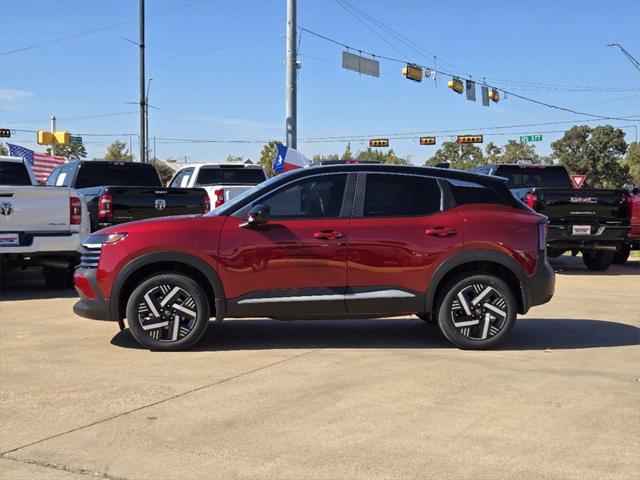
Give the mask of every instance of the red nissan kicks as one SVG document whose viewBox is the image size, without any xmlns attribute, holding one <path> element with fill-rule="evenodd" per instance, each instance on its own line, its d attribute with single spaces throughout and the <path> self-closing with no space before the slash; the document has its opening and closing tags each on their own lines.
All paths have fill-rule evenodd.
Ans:
<svg viewBox="0 0 640 480">
<path fill-rule="evenodd" d="M 516 315 L 552 299 L 555 276 L 545 256 L 546 218 L 533 212 L 512 196 L 502 179 L 457 171 L 419 167 L 358 164 L 304 168 L 271 179 L 202 216 L 171 217 L 123 224 L 101 230 L 86 239 L 74 280 L 81 298 L 73 308 L 77 314 L 88 318 L 117 320 L 123 328 L 125 317 L 135 340 L 152 350 L 176 350 L 189 348 L 202 337 L 211 318 L 269 317 L 274 319 L 363 318 L 416 314 L 425 321 L 432 318 L 450 341 L 462 349 L 492 348 L 506 337 L 516 321 Z"/>
</svg>

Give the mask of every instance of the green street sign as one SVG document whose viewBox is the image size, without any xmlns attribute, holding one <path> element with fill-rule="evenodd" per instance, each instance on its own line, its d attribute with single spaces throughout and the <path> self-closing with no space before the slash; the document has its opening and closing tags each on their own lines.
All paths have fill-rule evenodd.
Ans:
<svg viewBox="0 0 640 480">
<path fill-rule="evenodd" d="M 83 143 L 83 140 L 81 136 L 70 136 L 69 141 L 71 144 L 75 144 L 80 145 Z"/>
<path fill-rule="evenodd" d="M 536 135 L 528 135 L 520 136 L 520 142 L 522 143 L 537 142 L 542 141 L 543 137 L 540 133 Z"/>
</svg>

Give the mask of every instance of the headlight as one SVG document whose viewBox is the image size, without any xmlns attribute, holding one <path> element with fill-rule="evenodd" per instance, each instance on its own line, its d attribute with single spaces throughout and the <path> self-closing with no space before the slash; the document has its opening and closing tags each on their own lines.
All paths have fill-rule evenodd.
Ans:
<svg viewBox="0 0 640 480">
<path fill-rule="evenodd" d="M 127 233 L 113 233 L 111 234 L 96 234 L 88 236 L 83 243 L 83 246 L 87 248 L 99 248 L 106 244 L 112 244 L 117 242 L 121 240 L 127 236 Z"/>
</svg>

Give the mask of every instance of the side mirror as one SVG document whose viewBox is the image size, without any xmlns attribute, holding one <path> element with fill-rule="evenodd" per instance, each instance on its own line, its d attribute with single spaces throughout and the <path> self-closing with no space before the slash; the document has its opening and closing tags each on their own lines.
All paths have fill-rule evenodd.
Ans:
<svg viewBox="0 0 640 480">
<path fill-rule="evenodd" d="M 257 204 L 252 207 L 248 214 L 247 222 L 241 224 L 240 227 L 246 228 L 247 227 L 251 227 L 263 225 L 269 222 L 270 218 L 270 206 L 263 204 Z"/>
</svg>

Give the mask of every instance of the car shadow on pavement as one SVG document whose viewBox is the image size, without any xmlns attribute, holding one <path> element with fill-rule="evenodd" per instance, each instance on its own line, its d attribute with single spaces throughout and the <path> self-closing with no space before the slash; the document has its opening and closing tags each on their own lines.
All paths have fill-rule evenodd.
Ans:
<svg viewBox="0 0 640 480">
<path fill-rule="evenodd" d="M 606 271 L 593 271 L 588 269 L 585 265 L 581 257 L 574 257 L 567 255 L 551 259 L 549 261 L 555 272 L 562 275 L 580 275 L 603 276 L 628 275 L 640 274 L 640 262 L 635 259 L 631 259 L 623 265 L 611 265 Z"/>
<path fill-rule="evenodd" d="M 74 288 L 48 289 L 42 276 L 39 268 L 29 268 L 25 270 L 13 270 L 9 272 L 3 272 L 0 276 L 0 301 L 28 300 L 43 299 L 68 298 L 78 297 L 78 295 Z"/>
<path fill-rule="evenodd" d="M 343 348 L 378 348 L 382 349 L 407 348 L 454 348 L 442 335 L 436 326 L 411 318 L 396 319 L 275 321 L 260 319 L 227 320 L 220 325 L 212 324 L 203 337 L 191 350 L 199 351 Z M 640 329 L 632 325 L 598 320 L 574 319 L 519 319 L 509 338 L 496 350 L 541 350 L 595 348 L 635 345 L 640 343 Z M 114 336 L 111 343 L 122 348 L 142 348 L 126 328 Z"/>
</svg>

